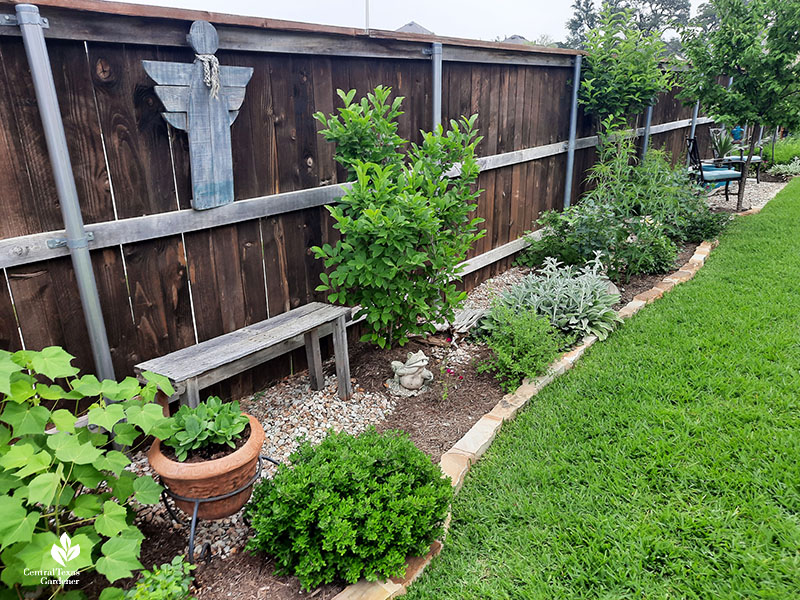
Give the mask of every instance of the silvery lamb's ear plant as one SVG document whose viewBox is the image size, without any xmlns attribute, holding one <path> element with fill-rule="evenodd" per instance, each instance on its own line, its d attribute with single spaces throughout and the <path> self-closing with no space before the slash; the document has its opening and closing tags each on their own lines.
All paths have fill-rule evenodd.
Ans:
<svg viewBox="0 0 800 600">
<path fill-rule="evenodd" d="M 478 333 L 492 330 L 495 326 L 495 312 L 504 307 L 517 311 L 533 308 L 539 314 L 548 318 L 552 325 L 568 335 L 595 335 L 601 340 L 606 338 L 621 319 L 611 307 L 619 300 L 619 295 L 608 292 L 609 279 L 603 274 L 603 266 L 599 252 L 588 264 L 578 270 L 571 266 L 564 267 L 555 258 L 547 257 L 539 273 L 530 274 L 519 283 L 500 296 L 491 310 L 480 322 Z"/>
<path fill-rule="evenodd" d="M 785 179 L 789 179 L 793 177 L 800 176 L 800 157 L 795 157 L 789 164 L 777 164 L 771 167 L 768 172 L 769 174 L 777 177 L 781 177 Z"/>
<path fill-rule="evenodd" d="M 39 351 L 0 352 L 0 516 L 1 583 L 20 599 L 31 585 L 41 587 L 41 571 L 60 569 L 78 574 L 67 579 L 80 578 L 81 573 L 95 570 L 112 582 L 127 577 L 140 568 L 139 555 L 143 535 L 133 524 L 133 505 L 158 503 L 162 489 L 150 476 L 137 476 L 124 468 L 131 463 L 125 454 L 110 447 L 110 433 L 117 444 L 130 445 L 143 435 L 162 435 L 167 425 L 161 406 L 153 401 L 159 388 L 169 395 L 175 393 L 167 379 L 152 373 L 143 374 L 148 381 L 144 386 L 131 376 L 119 382 L 108 380 L 100 381 L 93 375 L 78 376 L 78 369 L 70 365 L 73 357 L 59 347 L 49 347 Z M 79 402 L 94 399 L 86 411 L 87 424 L 80 425 L 76 416 Z M 52 598 L 64 593 L 62 583 L 46 584 Z M 107 588 L 101 598 L 111 598 L 112 588 Z M 72 589 L 70 597 L 83 597 Z"/>
</svg>

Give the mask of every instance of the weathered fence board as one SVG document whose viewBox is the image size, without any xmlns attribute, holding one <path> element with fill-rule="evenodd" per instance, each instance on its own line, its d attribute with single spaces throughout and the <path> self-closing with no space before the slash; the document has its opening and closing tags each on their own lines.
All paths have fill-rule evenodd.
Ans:
<svg viewBox="0 0 800 600">
<path fill-rule="evenodd" d="M 51 21 L 47 39 L 84 218 L 95 237 L 90 247 L 117 376 L 129 375 L 132 365 L 242 327 L 325 297 L 315 290 L 322 267 L 308 247 L 339 239 L 325 206 L 343 195 L 346 172 L 333 160 L 334 147 L 321 137 L 313 112 L 333 113 L 341 104 L 336 89 L 356 89 L 360 95 L 383 83 L 405 98 L 398 133 L 418 144 L 432 121 L 431 63 L 423 53 L 433 38 L 378 33 L 368 36 L 353 30 L 285 24 L 270 30 L 270 21 L 218 16 L 221 64 L 254 68 L 245 99 L 231 132 L 235 203 L 212 211 L 193 212 L 187 133 L 168 127 L 142 60 L 189 62 L 195 57 L 184 41 L 192 13 L 144 7 L 116 7 L 101 15 L 92 0 L 81 0 L 74 11 L 59 0 L 45 0 Z M 509 266 L 525 232 L 542 211 L 562 208 L 573 52 L 551 52 L 453 40 L 444 46 L 442 121 L 477 113 L 481 140 L 478 210 L 487 234 L 469 253 L 464 288 L 469 289 Z M 91 371 L 91 355 L 67 250 L 50 250 L 45 243 L 63 228 L 24 50 L 13 28 L 1 28 L 0 47 L 0 161 L 9 166 L 0 186 L 0 265 L 8 274 L 0 292 L 0 348 L 21 347 L 17 324 L 29 349 L 59 343 L 78 356 L 78 366 Z M 653 145 L 680 155 L 692 112 L 672 93 L 660 99 L 654 110 Z M 306 364 L 302 349 L 206 391 L 239 396 Z M 572 201 L 587 190 L 586 172 L 597 156 L 591 118 L 579 114 Z M 708 126 L 697 127 L 701 145 L 706 144 Z"/>
</svg>

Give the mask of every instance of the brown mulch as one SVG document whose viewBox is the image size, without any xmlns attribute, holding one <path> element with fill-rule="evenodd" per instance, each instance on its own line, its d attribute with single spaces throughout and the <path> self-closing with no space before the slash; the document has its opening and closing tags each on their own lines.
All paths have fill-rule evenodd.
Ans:
<svg viewBox="0 0 800 600">
<path fill-rule="evenodd" d="M 488 350 L 482 346 L 471 346 L 472 362 L 462 365 L 446 363 L 443 359 L 444 349 L 438 350 L 439 346 L 412 341 L 403 347 L 385 351 L 377 351 L 372 347 L 360 343 L 351 353 L 351 373 L 365 390 L 386 393 L 385 382 L 391 372 L 389 365 L 392 360 L 405 362 L 407 353 L 422 350 L 431 359 L 427 368 L 434 374 L 434 380 L 427 392 L 416 397 L 396 398 L 396 409 L 386 420 L 377 425 L 377 430 L 401 429 L 407 432 L 415 444 L 437 462 L 443 453 L 450 449 L 483 415 L 491 410 L 504 395 L 498 384 L 490 374 L 477 372 L 476 363 L 486 358 Z M 446 342 L 446 336 L 435 336 L 432 341 Z M 447 368 L 452 369 L 453 373 L 446 373 Z"/>
<path fill-rule="evenodd" d="M 617 311 L 633 299 L 636 295 L 652 288 L 666 276 L 663 274 L 651 274 L 647 275 L 635 275 L 626 283 L 621 283 L 617 284 L 620 291 L 620 301 L 612 307 Z M 679 250 L 678 255 L 674 264 L 675 270 L 689 261 L 699 244 L 693 243 L 688 243 Z"/>
<path fill-rule="evenodd" d="M 310 592 L 303 592 L 296 577 L 274 575 L 274 563 L 262 555 L 243 552 L 234 555 L 226 560 L 216 560 L 197 569 L 195 584 L 198 588 L 195 594 L 198 600 L 299 600 L 309 598 L 316 600 L 331 600 L 346 587 L 339 583 L 323 585 Z"/>
<path fill-rule="evenodd" d="M 789 178 L 773 175 L 764 171 L 762 171 L 759 178 L 763 182 L 768 182 L 781 183 L 786 182 Z"/>
</svg>

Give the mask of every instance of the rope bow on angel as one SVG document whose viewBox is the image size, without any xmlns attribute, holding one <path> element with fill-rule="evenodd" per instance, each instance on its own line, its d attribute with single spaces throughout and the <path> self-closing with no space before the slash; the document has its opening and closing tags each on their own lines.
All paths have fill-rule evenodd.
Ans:
<svg viewBox="0 0 800 600">
<path fill-rule="evenodd" d="M 196 54 L 196 58 L 203 64 L 204 73 L 203 80 L 206 86 L 210 88 L 210 93 L 212 98 L 218 98 L 221 86 L 220 81 L 220 68 L 218 58 L 212 54 Z"/>
</svg>

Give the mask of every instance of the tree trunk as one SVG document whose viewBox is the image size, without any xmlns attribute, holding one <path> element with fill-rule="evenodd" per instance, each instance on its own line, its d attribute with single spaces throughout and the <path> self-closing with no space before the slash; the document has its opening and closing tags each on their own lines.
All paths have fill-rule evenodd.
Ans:
<svg viewBox="0 0 800 600">
<path fill-rule="evenodd" d="M 742 176 L 740 180 L 737 199 L 737 212 L 741 212 L 743 209 L 744 194 L 746 186 L 746 181 L 754 151 L 756 140 L 754 136 L 751 136 L 747 158 L 745 162 L 742 166 Z"/>
</svg>

